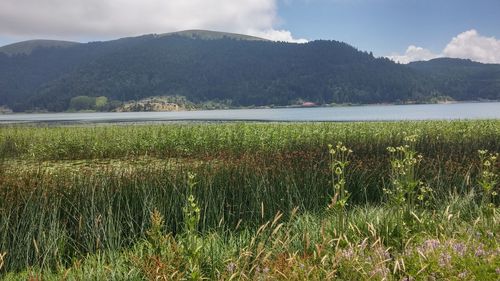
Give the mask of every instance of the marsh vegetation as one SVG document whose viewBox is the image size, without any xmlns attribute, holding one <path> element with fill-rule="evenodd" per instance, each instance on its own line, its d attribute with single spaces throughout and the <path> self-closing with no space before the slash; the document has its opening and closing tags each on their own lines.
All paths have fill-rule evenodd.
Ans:
<svg viewBox="0 0 500 281">
<path fill-rule="evenodd" d="M 500 266 L 498 195 L 499 182 L 500 121 L 433 121 L 429 122 L 302 123 L 197 123 L 158 125 L 37 127 L 22 125 L 0 127 L 0 277 L 9 280 L 202 280 L 323 280 L 327 279 L 352 280 L 499 280 Z"/>
</svg>

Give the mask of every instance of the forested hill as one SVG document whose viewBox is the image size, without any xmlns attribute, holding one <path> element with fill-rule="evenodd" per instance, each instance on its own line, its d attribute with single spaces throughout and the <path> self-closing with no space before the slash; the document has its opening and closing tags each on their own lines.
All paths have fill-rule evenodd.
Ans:
<svg viewBox="0 0 500 281">
<path fill-rule="evenodd" d="M 500 64 L 483 64 L 469 60 L 446 58 L 441 58 L 423 62 L 412 62 L 408 66 L 424 74 L 432 77 L 437 88 L 442 94 L 450 96 L 458 100 L 474 100 L 479 99 L 500 100 Z"/>
<path fill-rule="evenodd" d="M 477 64 L 480 71 L 463 71 L 453 65 L 442 68 L 435 66 L 434 62 L 405 65 L 397 64 L 385 58 L 376 58 L 369 53 L 360 51 L 345 43 L 334 41 L 314 41 L 304 44 L 273 42 L 250 36 L 204 31 L 187 31 L 161 35 L 147 35 L 104 42 L 94 42 L 83 44 L 43 44 L 36 47 L 36 42 L 30 41 L 29 52 L 16 52 L 11 45 L 7 53 L 0 47 L 0 106 L 5 105 L 17 111 L 37 110 L 63 111 L 69 109 L 71 99 L 77 96 L 105 97 L 114 104 L 154 96 L 181 96 L 190 102 L 197 104 L 211 101 L 222 102 L 231 106 L 293 105 L 306 101 L 322 104 L 331 103 L 363 103 L 424 102 L 436 97 L 446 95 L 456 99 L 500 99 L 499 66 Z M 455 81 L 469 80 L 456 86 Z M 455 86 L 452 91 L 448 86 L 451 82 Z M 23 43 L 17 43 L 17 47 L 23 49 Z M 480 83 L 486 79 L 487 84 Z"/>
</svg>

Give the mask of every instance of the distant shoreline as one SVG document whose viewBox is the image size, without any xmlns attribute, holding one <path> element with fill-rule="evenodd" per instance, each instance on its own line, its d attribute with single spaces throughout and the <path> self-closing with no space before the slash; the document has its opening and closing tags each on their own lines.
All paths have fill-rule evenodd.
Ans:
<svg viewBox="0 0 500 281">
<path fill-rule="evenodd" d="M 324 122 L 383 122 L 390 121 L 395 122 L 399 121 L 464 120 L 500 120 L 500 102 L 476 102 L 470 103 L 462 102 L 443 104 L 414 104 L 406 106 L 386 105 L 347 106 L 325 107 L 297 107 L 238 109 L 212 110 L 200 110 L 169 112 L 112 112 L 62 113 L 16 114 L 0 115 L 0 124 L 4 125 L 13 124 L 70 124 L 124 123 L 156 123 L 187 122 Z"/>
<path fill-rule="evenodd" d="M 0 112 L 0 116 L 5 115 L 32 114 L 51 114 L 62 113 L 66 114 L 79 113 L 115 113 L 134 112 L 138 113 L 140 112 L 144 113 L 149 112 L 179 112 L 202 111 L 227 110 L 252 109 L 275 109 L 298 108 L 324 108 L 347 107 L 372 106 L 389 106 L 412 105 L 421 105 L 444 104 L 452 104 L 475 103 L 491 103 L 500 102 L 500 100 L 466 100 L 464 101 L 450 101 L 428 102 L 417 102 L 395 103 L 380 103 L 360 104 L 354 103 L 332 104 L 325 104 L 305 106 L 299 105 L 273 106 L 274 105 L 261 106 L 257 106 L 217 108 L 206 109 L 202 108 L 187 109 L 183 109 L 172 111 L 101 111 L 92 110 L 72 111 L 61 111 L 57 112 L 47 111 L 14 112 Z"/>
</svg>

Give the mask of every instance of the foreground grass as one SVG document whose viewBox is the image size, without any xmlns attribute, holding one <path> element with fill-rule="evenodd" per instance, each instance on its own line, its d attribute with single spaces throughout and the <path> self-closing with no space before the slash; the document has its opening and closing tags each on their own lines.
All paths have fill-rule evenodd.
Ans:
<svg viewBox="0 0 500 281">
<path fill-rule="evenodd" d="M 384 233 L 396 231 L 398 222 L 393 219 L 390 208 L 379 206 L 357 207 L 348 212 L 346 228 L 340 230 L 336 224 L 338 214 L 326 212 L 321 215 L 301 214 L 283 220 L 280 214 L 256 230 L 246 229 L 234 231 L 219 230 L 196 236 L 197 249 L 192 250 L 187 243 L 192 243 L 193 239 L 185 235 L 172 236 L 163 232 L 161 217 L 152 216 L 153 223 L 147 236 L 130 248 L 122 251 L 102 251 L 74 261 L 70 266 L 59 266 L 52 270 L 35 267 L 16 273 L 7 274 L 4 280 L 24 280 L 29 279 L 58 280 L 185 280 L 204 278 L 222 280 L 323 280 L 327 279 L 352 280 L 497 280 L 500 276 L 500 259 L 498 214 L 491 218 L 484 217 L 474 201 L 474 193 L 451 199 L 431 213 L 419 212 L 411 223 L 408 233 L 391 235 L 405 241 L 404 245 L 397 246 L 386 240 Z"/>
<path fill-rule="evenodd" d="M 76 280 L 211 279 L 288 279 L 395 280 L 429 279 L 497 280 L 500 269 L 498 239 L 498 182 L 484 175 L 485 170 L 497 176 L 498 163 L 486 167 L 477 150 L 500 151 L 500 121 L 456 121 L 452 122 L 422 122 L 315 124 L 232 124 L 95 127 L 0 127 L 0 277 L 8 279 Z M 333 165 L 337 158 L 327 146 L 341 141 L 354 151 L 344 165 Z M 396 150 L 409 136 L 415 134 L 411 147 Z"/>
</svg>

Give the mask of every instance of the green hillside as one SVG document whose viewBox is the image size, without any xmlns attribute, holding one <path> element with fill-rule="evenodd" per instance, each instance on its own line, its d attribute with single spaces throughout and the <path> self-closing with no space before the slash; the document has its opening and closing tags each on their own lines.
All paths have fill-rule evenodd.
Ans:
<svg viewBox="0 0 500 281">
<path fill-rule="evenodd" d="M 183 36 L 193 39 L 215 40 L 220 39 L 234 39 L 239 40 L 262 41 L 269 41 L 262 38 L 247 35 L 232 33 L 202 30 L 185 30 L 187 31 L 182 31 L 169 33 L 159 34 L 159 37 L 176 35 Z"/>
<path fill-rule="evenodd" d="M 38 48 L 61 48 L 70 47 L 80 43 L 68 41 L 50 40 L 28 40 L 30 41 L 25 41 L 7 45 L 0 48 L 0 52 L 8 55 L 25 54 L 31 54 L 32 51 Z"/>
<path fill-rule="evenodd" d="M 470 60 L 446 58 L 440 58 L 424 62 L 414 62 L 409 64 L 410 67 L 420 72 L 431 76 L 435 81 L 436 86 L 442 94 L 453 96 L 457 99 L 462 100 L 473 100 L 479 98 L 495 100 L 500 100 L 500 64 L 484 64 Z"/>
<path fill-rule="evenodd" d="M 257 106 L 280 106 L 295 105 L 307 101 L 319 104 L 344 103 L 368 104 L 373 103 L 390 103 L 427 102 L 441 96 L 448 96 L 456 100 L 500 99 L 500 67 L 451 59 L 414 63 L 407 65 L 397 64 L 386 58 L 376 58 L 370 53 L 361 51 L 343 42 L 321 40 L 300 44 L 270 41 L 245 35 L 198 30 L 173 33 L 144 35 L 109 41 L 80 44 L 66 42 L 65 48 L 36 48 L 26 42 L 18 44 L 18 50 L 28 50 L 27 46 L 32 46 L 31 52 L 22 52 L 15 56 L 0 53 L 0 103 L 16 111 L 47 110 L 52 111 L 69 110 L 72 97 L 107 97 L 109 105 L 99 107 L 103 110 L 111 110 L 123 103 L 155 96 L 181 97 L 189 104 L 222 104 L 226 107 Z"/>
</svg>

